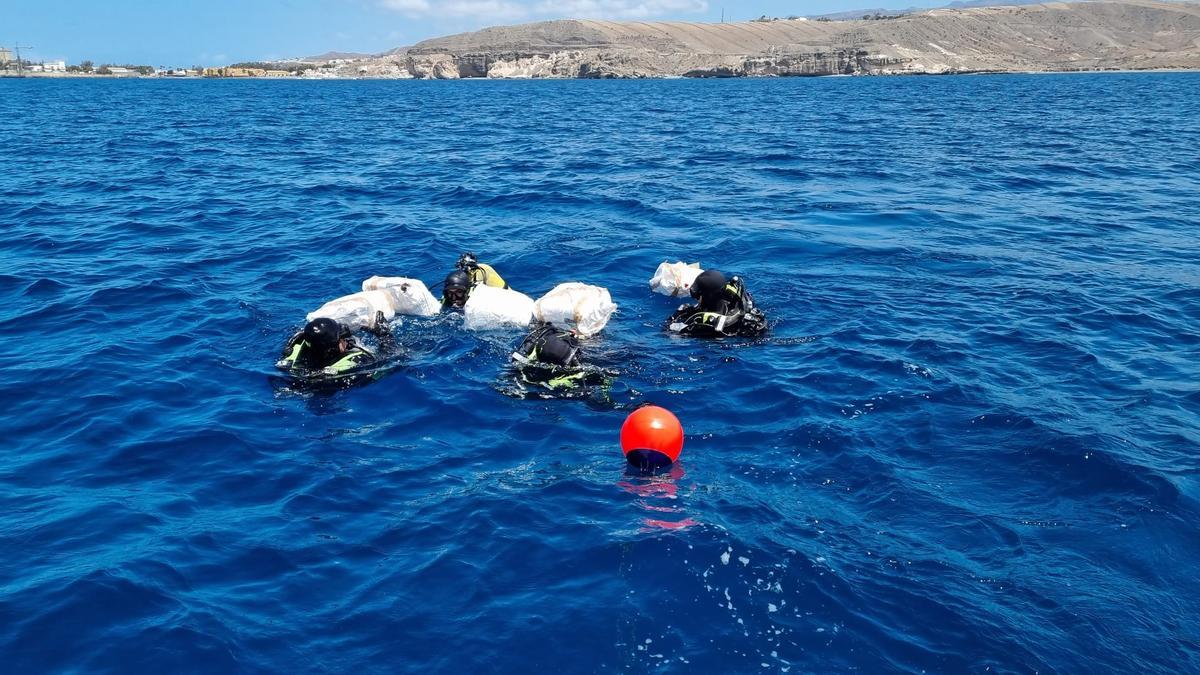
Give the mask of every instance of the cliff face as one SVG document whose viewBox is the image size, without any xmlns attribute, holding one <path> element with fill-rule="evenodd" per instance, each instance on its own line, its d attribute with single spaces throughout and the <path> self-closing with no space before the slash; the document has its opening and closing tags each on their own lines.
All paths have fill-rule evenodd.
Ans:
<svg viewBox="0 0 1200 675">
<path fill-rule="evenodd" d="M 354 64 L 358 75 L 450 79 L 464 77 L 517 78 L 594 78 L 795 76 L 865 74 L 1102 70 L 1107 69 L 1200 68 L 1200 4 L 1134 0 L 1119 2 L 1088 2 L 926 11 L 890 19 L 863 21 L 820 21 L 790 20 L 722 24 L 564 20 L 494 28 L 429 40 L 390 55 Z"/>
</svg>

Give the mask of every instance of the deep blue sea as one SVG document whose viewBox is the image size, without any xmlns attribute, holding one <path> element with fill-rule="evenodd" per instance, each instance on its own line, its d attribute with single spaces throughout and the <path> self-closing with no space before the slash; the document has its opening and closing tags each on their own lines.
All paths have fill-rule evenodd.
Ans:
<svg viewBox="0 0 1200 675">
<path fill-rule="evenodd" d="M 702 81 L 387 82 L 0 80 L 0 438 L 0 672 L 585 673 L 1198 673 L 1200 665 L 1200 73 Z M 466 332 L 459 313 L 395 322 L 403 351 L 392 373 L 365 387 L 305 394 L 277 384 L 273 360 L 308 311 L 380 274 L 439 281 L 469 249 L 534 298 L 565 280 L 605 285 L 620 308 L 606 330 L 584 347 L 590 360 L 619 373 L 608 394 L 581 400 L 523 400 L 504 395 L 506 361 L 523 331 Z M 681 259 L 742 276 L 771 321 L 765 339 L 696 340 L 667 335 L 662 324 L 680 300 L 650 293 L 647 283 L 660 261 Z M 627 469 L 617 439 L 624 416 L 644 401 L 671 408 L 687 429 L 682 459 L 668 472 L 648 477 Z"/>
</svg>

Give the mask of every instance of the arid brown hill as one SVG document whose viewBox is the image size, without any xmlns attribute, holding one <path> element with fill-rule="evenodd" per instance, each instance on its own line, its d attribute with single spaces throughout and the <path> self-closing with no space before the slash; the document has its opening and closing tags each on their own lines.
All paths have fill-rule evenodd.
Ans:
<svg viewBox="0 0 1200 675">
<path fill-rule="evenodd" d="M 1200 69 L 1200 4 L 1134 0 L 1118 2 L 1086 2 L 959 9 L 939 9 L 879 20 L 835 21 L 783 20 L 717 24 L 681 22 L 620 22 L 589 20 L 562 20 L 492 28 L 424 41 L 404 50 L 354 65 L 359 75 L 393 77 L 700 77 L 1152 69 Z"/>
</svg>

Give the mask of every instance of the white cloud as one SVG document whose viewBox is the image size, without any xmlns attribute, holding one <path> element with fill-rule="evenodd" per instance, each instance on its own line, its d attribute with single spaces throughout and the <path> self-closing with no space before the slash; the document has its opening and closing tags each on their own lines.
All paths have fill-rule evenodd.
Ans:
<svg viewBox="0 0 1200 675">
<path fill-rule="evenodd" d="M 529 7 L 522 3 L 503 0 L 451 0 L 443 2 L 430 2 L 430 0 L 382 0 L 381 3 L 384 8 L 395 10 L 414 18 L 430 16 L 451 17 L 455 18 L 468 17 L 507 19 L 523 18 L 529 15 Z"/>
<path fill-rule="evenodd" d="M 672 14 L 699 13 L 707 11 L 708 3 L 704 0 L 543 0 L 537 4 L 538 14 L 568 17 L 603 18 L 649 18 Z"/>
<path fill-rule="evenodd" d="M 583 18 L 644 19 L 673 14 L 701 13 L 708 10 L 707 0 L 448 0 L 441 2 L 430 0 L 379 0 L 382 6 L 414 18 L 430 17 L 471 18 L 482 20 L 528 20 L 550 18 Z"/>
<path fill-rule="evenodd" d="M 427 13 L 431 10 L 431 6 L 428 0 L 382 0 L 381 5 L 386 8 L 413 14 Z"/>
</svg>

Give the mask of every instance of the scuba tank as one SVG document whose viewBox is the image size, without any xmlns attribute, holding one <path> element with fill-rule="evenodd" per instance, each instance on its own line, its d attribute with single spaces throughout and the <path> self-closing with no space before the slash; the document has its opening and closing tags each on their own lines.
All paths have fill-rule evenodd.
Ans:
<svg viewBox="0 0 1200 675">
<path fill-rule="evenodd" d="M 493 267 L 485 263 L 480 263 L 475 255 L 470 252 L 463 253 L 456 263 L 456 269 L 466 273 L 470 280 L 472 286 L 479 285 L 485 285 L 499 288 L 508 289 L 509 285 Z"/>
<path fill-rule="evenodd" d="M 578 339 L 568 331 L 562 331 L 550 324 L 542 324 L 527 335 L 518 349 L 512 355 L 513 359 L 525 365 L 540 365 L 566 367 L 580 367 Z"/>
</svg>

